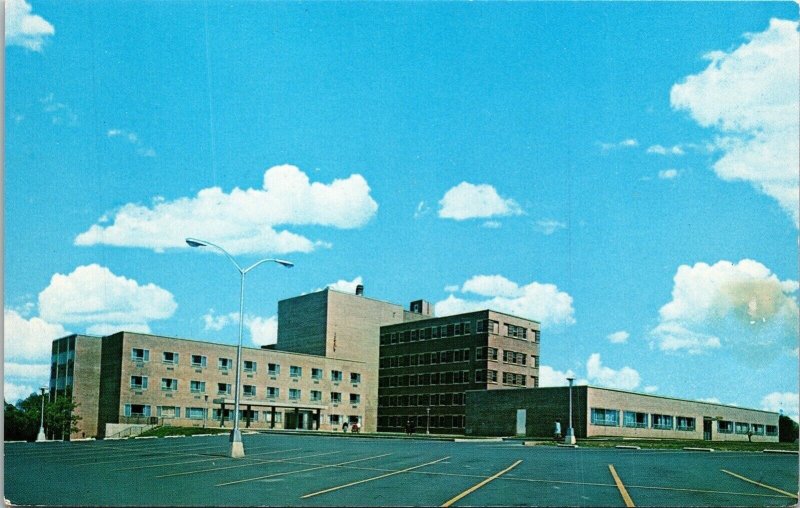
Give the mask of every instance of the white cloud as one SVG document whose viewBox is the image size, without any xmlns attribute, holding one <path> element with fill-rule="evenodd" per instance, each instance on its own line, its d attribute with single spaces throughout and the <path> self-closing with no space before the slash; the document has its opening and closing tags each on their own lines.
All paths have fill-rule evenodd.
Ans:
<svg viewBox="0 0 800 508">
<path fill-rule="evenodd" d="M 667 170 L 662 170 L 658 172 L 658 178 L 661 179 L 667 180 L 674 179 L 679 175 L 679 170 L 675 169 L 665 169 Z"/>
<path fill-rule="evenodd" d="M 536 222 L 535 226 L 538 231 L 546 235 L 550 235 L 559 230 L 567 227 L 566 223 L 552 219 L 541 219 Z"/>
<path fill-rule="evenodd" d="M 6 359 L 33 360 L 49 360 L 51 352 L 52 343 L 54 339 L 69 335 L 68 331 L 58 324 L 48 322 L 38 317 L 27 319 L 23 317 L 15 310 L 4 308 L 4 351 Z"/>
<path fill-rule="evenodd" d="M 48 381 L 50 374 L 50 363 L 36 364 L 26 364 L 10 362 L 5 362 L 3 374 L 5 378 L 12 377 L 22 379 Z"/>
<path fill-rule="evenodd" d="M 679 145 L 675 145 L 671 147 L 665 147 L 661 145 L 657 144 L 651 146 L 647 148 L 646 153 L 650 154 L 667 155 L 684 155 L 685 153 L 684 149 Z"/>
<path fill-rule="evenodd" d="M 232 254 L 251 254 L 305 252 L 330 245 L 320 241 L 314 242 L 303 236 L 286 230 L 278 231 L 274 227 L 281 225 L 314 225 L 341 228 L 355 228 L 363 226 L 375 215 L 378 205 L 370 196 L 370 189 L 365 179 L 358 174 L 326 184 L 310 182 L 307 175 L 293 165 L 274 166 L 264 173 L 262 189 L 234 189 L 228 194 L 218 187 L 202 189 L 195 197 L 180 198 L 173 201 L 156 200 L 151 207 L 128 203 L 114 213 L 113 224 L 106 226 L 95 224 L 75 238 L 75 245 L 106 245 L 149 248 L 158 251 L 173 248 L 187 248 L 184 238 L 193 236 L 209 240 L 222 245 Z"/>
<path fill-rule="evenodd" d="M 798 310 L 797 300 L 786 291 L 796 287 L 793 281 L 782 281 L 766 267 L 757 261 L 746 259 L 735 264 L 724 260 L 712 265 L 698 263 L 693 266 L 681 265 L 675 275 L 671 301 L 661 308 L 659 324 L 651 331 L 652 344 L 665 351 L 683 351 L 696 354 L 723 347 L 730 350 L 751 364 L 765 364 L 780 354 L 791 351 L 797 346 Z"/>
<path fill-rule="evenodd" d="M 549 387 L 568 386 L 567 378 L 570 377 L 575 378 L 575 374 L 572 370 L 562 371 L 558 371 L 547 365 L 541 365 L 539 369 L 539 387 Z"/>
<path fill-rule="evenodd" d="M 450 292 L 451 293 L 459 291 L 460 287 L 461 286 L 455 285 L 448 285 L 444 287 L 444 291 L 446 292 Z"/>
<path fill-rule="evenodd" d="M 471 293 L 490 298 L 479 300 L 467 300 L 459 298 L 452 294 L 434 305 L 438 316 L 443 316 L 483 309 L 490 309 L 538 321 L 545 327 L 560 325 L 570 325 L 575 322 L 571 296 L 567 293 L 559 290 L 556 285 L 534 282 L 521 286 L 499 275 L 477 275 L 466 281 L 462 287 L 462 292 Z"/>
<path fill-rule="evenodd" d="M 351 281 L 341 279 L 333 283 L 327 285 L 328 288 L 347 293 L 355 293 L 356 286 L 363 285 L 363 279 L 361 276 L 357 276 Z"/>
<path fill-rule="evenodd" d="M 28 384 L 18 384 L 4 380 L 4 397 L 5 401 L 12 404 L 16 404 L 20 400 L 25 399 L 33 393 L 37 393 L 38 389 L 32 385 Z"/>
<path fill-rule="evenodd" d="M 800 104 L 797 93 L 800 82 L 797 63 L 800 58 L 800 44 L 797 21 L 772 19 L 766 32 L 745 35 L 748 41 L 731 52 L 715 51 L 705 56 L 710 62 L 708 67 L 700 73 L 686 77 L 684 81 L 673 86 L 670 96 L 672 108 L 687 111 L 701 126 L 714 128 L 720 134 L 715 144 L 724 154 L 712 167 L 716 174 L 725 181 L 741 180 L 749 182 L 757 189 L 776 200 L 798 226 L 800 203 L 798 199 L 798 168 L 800 164 Z"/>
<path fill-rule="evenodd" d="M 46 37 L 52 36 L 55 32 L 53 25 L 39 15 L 32 14 L 32 6 L 24 0 L 5 0 L 5 40 L 7 45 L 14 45 L 21 46 L 33 51 L 41 51 Z"/>
<path fill-rule="evenodd" d="M 78 123 L 78 116 L 69 105 L 56 101 L 54 94 L 52 92 L 38 101 L 42 104 L 43 111 L 49 115 L 53 125 L 59 125 L 66 124 L 70 126 L 76 126 Z"/>
<path fill-rule="evenodd" d="M 219 331 L 229 325 L 238 323 L 239 317 L 238 311 L 222 315 L 216 315 L 214 309 L 210 309 L 203 317 L 205 331 Z"/>
<path fill-rule="evenodd" d="M 151 329 L 147 323 L 99 323 L 90 325 L 86 329 L 86 333 L 90 335 L 105 336 L 113 334 L 122 331 L 146 334 L 151 334 Z"/>
<path fill-rule="evenodd" d="M 456 186 L 448 190 L 439 202 L 440 208 L 438 214 L 439 218 L 447 218 L 457 220 L 462 220 L 474 218 L 485 218 L 499 216 L 518 215 L 523 212 L 514 200 L 501 197 L 492 185 L 484 184 L 475 185 L 467 182 L 462 182 Z"/>
<path fill-rule="evenodd" d="M 797 421 L 800 410 L 800 394 L 791 392 L 773 392 L 763 397 L 761 401 L 761 405 L 762 409 L 769 411 L 779 412 L 783 409 L 783 414 Z"/>
<path fill-rule="evenodd" d="M 632 148 L 638 146 L 638 141 L 635 139 L 629 138 L 618 142 L 600 142 L 598 143 L 603 153 L 607 153 L 610 151 L 620 148 Z"/>
<path fill-rule="evenodd" d="M 659 387 L 654 385 L 647 385 L 649 386 L 645 386 L 643 390 L 644 390 L 645 393 L 653 393 L 657 392 Z"/>
<path fill-rule="evenodd" d="M 277 337 L 278 323 L 277 316 L 272 316 L 268 318 L 257 317 L 247 318 L 245 323 L 251 334 L 251 339 L 254 344 L 260 346 L 274 344 L 277 342 Z"/>
<path fill-rule="evenodd" d="M 618 331 L 608 335 L 607 338 L 611 343 L 626 343 L 630 335 L 627 331 Z"/>
<path fill-rule="evenodd" d="M 154 149 L 143 144 L 143 143 L 136 133 L 122 129 L 118 129 L 114 128 L 107 131 L 107 137 L 111 138 L 115 138 L 119 137 L 135 147 L 138 155 L 145 157 L 155 157 L 156 153 Z"/>
<path fill-rule="evenodd" d="M 430 207 L 423 201 L 421 201 L 417 206 L 415 210 L 414 217 L 416 219 L 420 218 L 430 212 Z"/>
<path fill-rule="evenodd" d="M 639 386 L 640 382 L 640 374 L 635 370 L 626 366 L 618 370 L 611 369 L 602 365 L 600 353 L 592 353 L 586 363 L 587 377 L 590 383 L 599 386 L 627 390 L 632 390 Z"/>
<path fill-rule="evenodd" d="M 147 322 L 153 320 L 166 319 L 172 316 L 177 306 L 171 293 L 153 284 L 139 285 L 135 280 L 113 274 L 108 268 L 93 264 L 86 266 L 80 266 L 68 275 L 54 274 L 48 287 L 39 294 L 39 312 L 41 317 L 47 321 L 72 324 L 88 324 L 92 333 L 117 331 L 124 326 L 130 331 L 149 331 Z"/>
<path fill-rule="evenodd" d="M 490 220 L 492 221 L 485 221 L 482 225 L 482 227 L 490 229 L 498 229 L 503 225 L 498 221 Z"/>
<path fill-rule="evenodd" d="M 721 404 L 721 400 L 715 397 L 710 397 L 708 398 L 700 398 L 696 399 L 697 401 L 702 402 L 718 404 Z"/>
</svg>

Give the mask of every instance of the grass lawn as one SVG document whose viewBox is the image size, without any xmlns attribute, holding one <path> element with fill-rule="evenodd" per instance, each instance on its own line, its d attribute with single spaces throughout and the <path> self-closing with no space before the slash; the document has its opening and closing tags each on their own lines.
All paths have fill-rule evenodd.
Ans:
<svg viewBox="0 0 800 508">
<path fill-rule="evenodd" d="M 145 437 L 151 436 L 160 437 L 181 435 L 188 436 L 199 434 L 211 434 L 230 433 L 230 428 L 221 428 L 217 427 L 213 428 L 189 427 L 165 426 L 161 427 L 154 428 L 140 434 L 140 436 Z"/>
<path fill-rule="evenodd" d="M 645 439 L 641 440 L 629 439 L 581 439 L 577 441 L 578 447 L 595 448 L 612 448 L 619 445 L 630 446 L 638 446 L 644 449 L 681 449 L 685 447 L 710 448 L 721 451 L 747 451 L 760 452 L 766 449 L 798 451 L 798 443 L 773 443 L 738 441 L 715 441 L 693 440 L 651 440 Z M 558 444 L 551 440 L 534 441 L 537 445 L 552 446 Z"/>
</svg>

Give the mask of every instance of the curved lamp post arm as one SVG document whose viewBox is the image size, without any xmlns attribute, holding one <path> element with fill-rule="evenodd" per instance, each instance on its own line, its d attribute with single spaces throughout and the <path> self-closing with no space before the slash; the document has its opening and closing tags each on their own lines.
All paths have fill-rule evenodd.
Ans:
<svg viewBox="0 0 800 508">
<path fill-rule="evenodd" d="M 228 259 L 233 263 L 236 268 L 240 273 L 245 273 L 233 257 L 223 248 L 213 243 L 203 240 L 192 238 L 186 238 L 185 240 L 187 244 L 191 247 L 202 247 L 209 246 L 214 248 L 225 254 Z"/>
<path fill-rule="evenodd" d="M 244 274 L 250 271 L 263 263 L 268 262 L 274 262 L 288 268 L 295 266 L 292 262 L 287 261 L 273 258 L 269 258 L 267 259 L 263 259 L 258 261 L 242 271 Z"/>
</svg>

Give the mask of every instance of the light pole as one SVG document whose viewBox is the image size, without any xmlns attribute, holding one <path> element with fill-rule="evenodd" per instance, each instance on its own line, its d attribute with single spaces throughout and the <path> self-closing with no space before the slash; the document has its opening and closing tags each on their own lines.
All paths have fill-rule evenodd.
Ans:
<svg viewBox="0 0 800 508">
<path fill-rule="evenodd" d="M 203 428 L 205 428 L 207 424 L 208 408 L 208 396 L 207 394 L 203 396 L 205 401 L 204 408 L 204 417 Z"/>
<path fill-rule="evenodd" d="M 36 441 L 37 442 L 42 442 L 46 441 L 46 437 L 43 424 L 44 422 L 44 408 L 45 400 L 44 398 L 46 390 L 46 387 L 40 387 L 42 399 L 41 420 L 40 427 Z"/>
<path fill-rule="evenodd" d="M 575 444 L 576 440 L 572 423 L 573 422 L 572 415 L 572 389 L 574 378 L 571 377 L 567 379 L 569 383 L 569 420 L 567 432 L 565 439 L 565 444 Z"/>
<path fill-rule="evenodd" d="M 244 290 L 245 275 L 250 271 L 265 262 L 274 262 L 290 269 L 294 264 L 288 261 L 273 258 L 261 259 L 247 268 L 242 269 L 232 256 L 224 249 L 217 245 L 207 241 L 191 238 L 186 238 L 186 243 L 191 247 L 213 247 L 226 255 L 240 273 L 240 296 L 239 329 L 236 363 L 234 407 L 234 426 L 230 436 L 230 457 L 235 458 L 241 458 L 245 456 L 244 451 L 239 424 L 240 381 L 241 377 L 242 361 L 241 354 L 242 350 Z"/>
<path fill-rule="evenodd" d="M 429 435 L 430 433 L 429 429 L 430 417 L 430 407 L 427 407 L 426 409 L 427 413 L 426 426 L 426 435 Z"/>
</svg>

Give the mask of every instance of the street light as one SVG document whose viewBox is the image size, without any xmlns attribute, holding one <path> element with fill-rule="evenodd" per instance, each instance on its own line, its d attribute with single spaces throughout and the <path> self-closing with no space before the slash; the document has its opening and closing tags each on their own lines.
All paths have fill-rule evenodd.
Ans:
<svg viewBox="0 0 800 508">
<path fill-rule="evenodd" d="M 46 441 L 46 437 L 43 424 L 44 422 L 44 407 L 45 401 L 44 397 L 47 389 L 46 387 L 40 387 L 42 400 L 41 419 L 40 427 L 36 442 L 42 442 Z"/>
<path fill-rule="evenodd" d="M 570 377 L 567 379 L 569 383 L 569 424 L 567 432 L 565 439 L 565 444 L 576 444 L 576 439 L 574 434 L 574 430 L 572 424 L 573 421 L 572 416 L 572 389 L 574 378 Z"/>
<path fill-rule="evenodd" d="M 431 409 L 432 408 L 428 407 L 426 409 L 427 414 L 426 425 L 426 435 L 429 435 L 430 433 L 430 413 Z"/>
<path fill-rule="evenodd" d="M 243 270 L 236 261 L 226 250 L 219 246 L 210 242 L 193 238 L 186 238 L 186 243 L 191 247 L 213 247 L 226 255 L 240 273 L 240 296 L 239 329 L 236 363 L 234 413 L 234 426 L 230 436 L 230 457 L 235 458 L 241 458 L 245 456 L 239 425 L 239 415 L 240 385 L 242 362 L 241 354 L 242 350 L 244 290 L 245 274 L 265 262 L 273 262 L 285 267 L 290 268 L 294 266 L 293 262 L 271 258 L 260 260 Z"/>
</svg>

